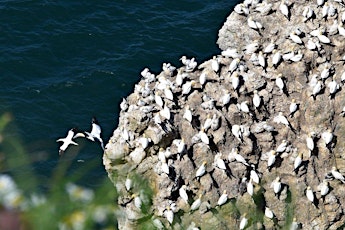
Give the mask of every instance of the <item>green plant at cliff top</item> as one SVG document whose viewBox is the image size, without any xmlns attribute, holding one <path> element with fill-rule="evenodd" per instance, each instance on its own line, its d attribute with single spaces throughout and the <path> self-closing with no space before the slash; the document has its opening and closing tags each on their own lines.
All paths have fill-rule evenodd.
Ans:
<svg viewBox="0 0 345 230">
<path fill-rule="evenodd" d="M 55 170 L 48 186 L 48 191 L 43 194 L 38 190 L 39 184 L 37 178 L 33 170 L 28 156 L 19 140 L 13 134 L 13 129 L 11 129 L 11 122 L 12 118 L 9 113 L 5 113 L 0 116 L 0 218 L 0 229 L 19 229 L 19 225 L 24 229 L 59 229 L 63 230 L 72 229 L 114 229 L 116 225 L 115 218 L 116 205 L 114 201 L 116 198 L 116 192 L 113 186 L 106 177 L 104 181 L 97 189 L 93 190 L 76 184 L 77 179 L 83 173 L 77 173 L 66 176 L 67 169 L 71 165 L 71 161 L 60 161 Z M 92 161 L 79 169 L 85 171 L 96 166 Z"/>
</svg>

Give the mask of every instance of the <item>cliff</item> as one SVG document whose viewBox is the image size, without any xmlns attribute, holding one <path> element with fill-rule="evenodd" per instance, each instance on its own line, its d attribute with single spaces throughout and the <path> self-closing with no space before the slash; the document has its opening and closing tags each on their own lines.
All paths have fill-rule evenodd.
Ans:
<svg viewBox="0 0 345 230">
<path fill-rule="evenodd" d="M 345 30 L 342 24 L 345 20 L 345 7 L 341 1 L 281 1 L 269 0 L 261 3 L 246 1 L 236 6 L 219 32 L 218 44 L 222 53 L 198 65 L 194 59 L 182 58 L 180 67 L 175 68 L 169 64 L 163 64 L 163 71 L 155 76 L 146 69 L 142 73 L 143 78 L 135 87 L 134 92 L 121 103 L 119 125 L 107 145 L 103 158 L 104 165 L 120 196 L 118 200 L 122 213 L 117 216 L 120 229 L 136 229 L 143 226 L 160 229 L 236 229 L 240 227 L 248 229 L 279 229 L 284 228 L 299 229 L 339 229 L 345 225 L 345 180 L 340 176 L 345 175 L 344 145 L 345 124 L 344 111 L 345 105 L 343 85 L 345 78 Z"/>
</svg>

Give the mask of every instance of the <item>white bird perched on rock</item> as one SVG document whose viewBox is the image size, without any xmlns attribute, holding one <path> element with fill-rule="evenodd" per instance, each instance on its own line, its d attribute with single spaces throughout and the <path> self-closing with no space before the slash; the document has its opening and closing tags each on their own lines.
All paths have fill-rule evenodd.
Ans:
<svg viewBox="0 0 345 230">
<path fill-rule="evenodd" d="M 309 19 L 313 17 L 314 13 L 313 9 L 309 6 L 306 6 L 303 11 L 302 14 L 304 23 L 305 22 L 309 20 Z"/>
<path fill-rule="evenodd" d="M 309 156 L 311 156 L 311 154 L 313 151 L 315 146 L 314 142 L 314 138 L 316 134 L 315 132 L 310 132 L 307 137 L 306 140 L 307 147 L 309 150 Z"/>
<path fill-rule="evenodd" d="M 173 223 L 174 215 L 173 211 L 171 210 L 170 206 L 168 206 L 164 213 L 166 218 L 171 225 Z"/>
<path fill-rule="evenodd" d="M 182 185 L 180 189 L 179 190 L 179 194 L 183 201 L 185 201 L 186 204 L 188 204 L 188 200 L 187 187 L 186 185 Z"/>
<path fill-rule="evenodd" d="M 264 51 L 263 49 L 263 53 L 269 54 L 267 53 L 272 53 L 276 46 L 275 43 L 271 42 L 265 47 Z"/>
<path fill-rule="evenodd" d="M 282 187 L 279 175 L 277 178 L 276 176 L 276 179 L 272 182 L 271 187 L 273 187 L 273 190 L 276 196 L 277 195 L 280 193 Z"/>
<path fill-rule="evenodd" d="M 230 95 L 229 91 L 226 90 L 224 95 L 221 96 L 220 101 L 221 106 L 226 106 L 228 103 L 229 105 L 229 103 L 231 99 L 231 93 Z"/>
<path fill-rule="evenodd" d="M 181 139 L 177 144 L 177 152 L 178 154 L 182 154 L 185 150 L 186 149 L 186 145 L 183 136 Z"/>
<path fill-rule="evenodd" d="M 169 86 L 167 85 L 164 90 L 164 94 L 166 98 L 172 101 L 173 101 L 174 97 L 174 96 Z"/>
<path fill-rule="evenodd" d="M 241 4 L 237 4 L 234 8 L 234 11 L 238 14 L 243 15 L 241 14 L 246 15 L 250 14 L 249 13 L 249 11 L 248 7 L 246 7 L 243 3 L 239 3 Z"/>
<path fill-rule="evenodd" d="M 180 68 L 181 69 L 178 69 L 175 81 L 176 86 L 181 86 L 183 84 L 183 80 L 188 76 L 188 74 L 183 72 L 184 71 Z"/>
<path fill-rule="evenodd" d="M 206 71 L 204 71 L 200 74 L 199 81 L 199 82 L 201 86 L 204 86 L 205 82 L 206 84 L 207 79 L 207 75 Z"/>
<path fill-rule="evenodd" d="M 130 191 L 133 185 L 133 183 L 132 179 L 128 178 L 126 178 L 125 183 L 125 187 L 127 191 Z"/>
<path fill-rule="evenodd" d="M 250 178 L 249 182 L 247 184 L 247 191 L 250 196 L 253 196 L 254 192 L 254 187 L 252 183 L 252 179 Z"/>
<path fill-rule="evenodd" d="M 294 164 L 294 171 L 296 171 L 300 166 L 302 164 L 303 154 L 300 152 L 296 158 L 295 157 Z"/>
<path fill-rule="evenodd" d="M 121 111 L 126 111 L 128 108 L 129 107 L 127 102 L 125 98 L 123 98 L 122 102 L 120 104 Z"/>
<path fill-rule="evenodd" d="M 240 229 L 240 230 L 245 229 L 247 227 L 248 223 L 248 218 L 247 220 L 246 215 L 248 214 L 244 213 L 242 218 L 240 222 L 240 227 L 239 225 Z"/>
<path fill-rule="evenodd" d="M 275 150 L 271 150 L 269 153 L 268 161 L 267 166 L 268 170 L 269 169 L 274 165 L 276 158 L 276 152 Z"/>
<path fill-rule="evenodd" d="M 218 168 L 223 170 L 227 170 L 226 165 L 224 161 L 221 157 L 222 157 L 222 153 L 217 153 L 214 158 L 214 165 Z"/>
<path fill-rule="evenodd" d="M 322 18 L 328 19 L 327 18 L 329 10 L 329 6 L 328 2 L 326 2 L 323 7 L 322 10 Z"/>
<path fill-rule="evenodd" d="M 289 117 L 292 117 L 295 112 L 297 111 L 298 107 L 298 103 L 296 103 L 296 99 L 293 98 L 291 101 L 291 103 L 289 107 L 289 111 L 290 111 Z"/>
<path fill-rule="evenodd" d="M 79 145 L 71 139 L 75 138 L 74 137 L 76 133 L 76 129 L 74 128 L 69 130 L 67 136 L 65 138 L 61 138 L 56 141 L 57 142 L 62 142 L 64 143 L 60 146 L 59 151 L 59 155 L 62 155 L 70 144 L 77 145 Z"/>
<path fill-rule="evenodd" d="M 277 116 L 274 117 L 273 121 L 276 123 L 281 123 L 288 127 L 290 127 L 291 126 L 289 121 L 288 120 L 283 114 L 282 112 L 279 112 Z"/>
<path fill-rule="evenodd" d="M 320 93 L 324 86 L 322 82 L 321 82 L 319 79 L 314 87 L 313 87 L 311 96 L 312 96 L 315 101 L 317 95 Z"/>
<path fill-rule="evenodd" d="M 182 85 L 182 95 L 188 95 L 190 93 L 192 88 L 196 82 L 193 80 L 189 81 L 186 82 L 186 83 Z"/>
<path fill-rule="evenodd" d="M 310 50 L 315 50 L 317 47 L 316 43 L 311 39 L 310 39 L 307 41 L 306 48 Z"/>
<path fill-rule="evenodd" d="M 250 113 L 250 111 L 248 105 L 248 101 L 244 101 L 240 103 L 240 107 L 239 105 L 241 111 L 245 113 Z"/>
<path fill-rule="evenodd" d="M 224 190 L 223 193 L 219 198 L 217 202 L 217 205 L 220 206 L 226 203 L 228 199 L 228 195 L 226 190 Z"/>
<path fill-rule="evenodd" d="M 211 128 L 213 131 L 217 130 L 220 126 L 220 117 L 217 116 L 217 114 L 213 114 L 213 116 L 211 122 Z"/>
<path fill-rule="evenodd" d="M 314 194 L 310 186 L 308 186 L 306 190 L 306 195 L 309 201 L 313 203 L 314 203 L 314 198 L 315 200 Z"/>
<path fill-rule="evenodd" d="M 186 104 L 184 113 L 183 118 L 185 119 L 191 123 L 192 121 L 192 113 L 189 107 L 189 105 L 187 105 Z"/>
<path fill-rule="evenodd" d="M 221 55 L 225 57 L 238 58 L 240 57 L 240 55 L 237 50 L 236 48 L 232 49 L 231 48 L 227 48 L 227 49 L 222 51 L 221 54 Z"/>
<path fill-rule="evenodd" d="M 281 52 L 278 50 L 273 50 L 272 63 L 273 67 L 276 68 L 280 62 L 282 58 Z"/>
<path fill-rule="evenodd" d="M 333 98 L 335 93 L 340 89 L 340 87 L 338 83 L 334 80 L 333 80 L 331 81 L 327 84 L 327 85 L 329 89 L 330 97 Z"/>
<path fill-rule="evenodd" d="M 194 69 L 197 65 L 197 62 L 196 62 L 194 57 L 190 59 L 189 60 L 186 56 L 182 56 L 180 59 L 181 62 L 183 62 L 181 63 L 185 65 L 186 71 L 186 72 L 190 72 L 194 70 Z"/>
<path fill-rule="evenodd" d="M 160 95 L 159 96 L 157 92 L 155 92 L 154 101 L 155 99 L 156 104 L 162 108 L 163 108 L 164 103 Z"/>
<path fill-rule="evenodd" d="M 333 136 L 332 129 L 330 128 L 328 129 L 324 132 L 321 134 L 321 137 L 325 143 L 326 147 L 330 142 L 331 144 L 331 142 L 333 138 Z"/>
<path fill-rule="evenodd" d="M 253 182 L 257 184 L 259 184 L 260 180 L 260 179 L 257 173 L 254 169 L 253 166 L 250 172 L 250 180 L 251 178 Z"/>
<path fill-rule="evenodd" d="M 285 0 L 282 0 L 279 6 L 279 9 L 284 16 L 289 20 L 290 20 L 290 11 L 287 4 L 286 5 Z"/>
<path fill-rule="evenodd" d="M 282 143 L 276 148 L 276 153 L 281 153 L 285 151 L 288 144 L 288 142 L 284 139 L 283 141 L 282 139 Z"/>
<path fill-rule="evenodd" d="M 318 7 L 323 5 L 325 1 L 326 0 L 317 0 L 317 3 Z"/>
<path fill-rule="evenodd" d="M 260 51 L 258 55 L 258 59 L 260 66 L 264 68 L 265 70 L 266 66 L 266 60 L 264 55 L 262 51 Z"/>
<path fill-rule="evenodd" d="M 338 170 L 335 166 L 333 166 L 331 172 L 332 176 L 336 179 L 342 181 L 340 182 L 345 183 L 345 179 L 344 177 Z"/>
<path fill-rule="evenodd" d="M 254 53 L 259 49 L 260 45 L 258 40 L 254 40 L 253 42 L 247 45 L 246 44 L 245 50 L 245 54 L 252 54 Z"/>
<path fill-rule="evenodd" d="M 191 211 L 193 211 L 199 208 L 201 204 L 201 202 L 202 194 L 199 194 L 198 200 L 197 198 L 192 204 L 191 207 Z"/>
<path fill-rule="evenodd" d="M 134 198 L 134 204 L 136 208 L 141 209 L 142 203 L 142 201 L 139 195 L 135 193 L 135 194 L 132 195 L 132 198 Z"/>
<path fill-rule="evenodd" d="M 207 145 L 209 144 L 209 139 L 206 133 L 205 134 L 205 130 L 202 128 L 199 132 L 198 134 L 202 142 Z"/>
<path fill-rule="evenodd" d="M 320 42 L 326 44 L 332 43 L 331 42 L 330 40 L 327 36 L 323 35 L 323 34 L 321 30 L 317 36 Z"/>
<path fill-rule="evenodd" d="M 278 75 L 275 81 L 276 84 L 280 90 L 280 92 L 283 92 L 285 87 L 285 84 L 282 78 L 282 74 L 281 73 L 279 74 Z"/>
<path fill-rule="evenodd" d="M 234 136 L 241 142 L 242 142 L 242 136 L 241 129 L 240 125 L 239 125 L 233 124 L 235 125 L 232 125 L 231 131 Z"/>
<path fill-rule="evenodd" d="M 211 67 L 213 71 L 217 73 L 218 72 L 220 67 L 219 65 L 219 61 L 217 57 L 218 56 L 213 56 L 212 60 L 211 61 Z"/>
<path fill-rule="evenodd" d="M 204 175 L 206 171 L 206 167 L 207 161 L 203 161 L 202 165 L 200 166 L 196 172 L 196 177 L 199 178 Z"/>
<path fill-rule="evenodd" d="M 170 120 L 171 115 L 169 107 L 168 108 L 165 104 L 163 108 L 164 109 L 161 109 L 159 113 L 162 117 L 168 119 L 166 120 Z"/>
<path fill-rule="evenodd" d="M 258 31 L 263 28 L 262 24 L 260 22 L 253 20 L 253 19 L 250 15 L 247 20 L 247 23 L 249 27 L 257 31 Z"/>
<path fill-rule="evenodd" d="M 319 185 L 320 193 L 321 197 L 322 197 L 326 196 L 329 192 L 329 184 L 327 180 L 323 180 L 321 184 Z"/>
<path fill-rule="evenodd" d="M 265 207 L 265 212 L 264 213 L 267 218 L 272 219 L 273 219 L 274 215 L 271 209 L 267 207 Z"/>
<path fill-rule="evenodd" d="M 232 73 L 238 68 L 240 61 L 240 59 L 238 58 L 234 58 L 236 59 L 233 59 L 229 66 L 228 71 L 228 72 Z"/>
<path fill-rule="evenodd" d="M 289 36 L 292 41 L 298 44 L 303 44 L 303 42 L 299 36 L 297 35 L 295 31 L 291 32 Z"/>
<path fill-rule="evenodd" d="M 231 151 L 229 154 L 228 158 L 230 159 L 234 159 L 238 162 L 243 164 L 247 166 L 249 166 L 249 165 L 244 157 L 237 152 L 239 151 L 235 148 L 236 149 L 232 149 L 235 151 Z M 229 155 L 232 154 L 232 156 Z"/>
<path fill-rule="evenodd" d="M 231 77 L 231 81 L 233 89 L 236 90 L 238 89 L 240 83 L 240 79 L 238 74 L 236 71 Z"/>
<path fill-rule="evenodd" d="M 257 90 L 254 90 L 253 100 L 253 104 L 255 108 L 259 108 L 261 104 L 261 98 L 258 93 Z"/>
<path fill-rule="evenodd" d="M 202 128 L 206 131 L 211 127 L 212 119 L 210 114 L 207 114 L 206 119 L 202 127 L 204 127 Z"/>
</svg>

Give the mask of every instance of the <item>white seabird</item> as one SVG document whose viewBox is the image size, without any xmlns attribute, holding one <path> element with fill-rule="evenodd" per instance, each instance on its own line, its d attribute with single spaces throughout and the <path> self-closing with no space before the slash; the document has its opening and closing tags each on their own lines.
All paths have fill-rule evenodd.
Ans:
<svg viewBox="0 0 345 230">
<path fill-rule="evenodd" d="M 313 17 L 314 13 L 313 9 L 309 6 L 306 6 L 303 11 L 302 14 L 304 23 L 305 22 L 309 20 L 309 19 Z"/>
<path fill-rule="evenodd" d="M 345 183 L 345 179 L 343 175 L 339 172 L 335 166 L 333 166 L 331 171 L 332 175 L 335 179 L 339 180 L 343 183 Z"/>
<path fill-rule="evenodd" d="M 79 145 L 71 139 L 75 138 L 74 137 L 76 133 L 76 129 L 74 128 L 69 130 L 67 136 L 65 138 L 61 138 L 56 141 L 57 142 L 62 142 L 64 143 L 60 146 L 59 151 L 59 155 L 62 155 L 67 148 L 70 144 L 77 145 Z"/>
<path fill-rule="evenodd" d="M 246 215 L 248 214 L 244 213 L 242 218 L 240 222 L 240 227 L 239 225 L 240 229 L 240 230 L 245 229 L 248 223 L 248 218 L 247 220 Z"/>
<path fill-rule="evenodd" d="M 323 180 L 321 184 L 319 186 L 320 190 L 320 194 L 322 198 L 323 197 L 326 196 L 329 192 L 329 185 L 328 181 L 324 180 Z"/>
<path fill-rule="evenodd" d="M 289 36 L 290 36 L 290 39 L 294 42 L 298 44 L 302 44 L 303 42 L 300 37 L 295 33 L 297 32 L 292 31 L 294 32 L 291 32 Z"/>
<path fill-rule="evenodd" d="M 315 200 L 314 194 L 310 186 L 308 186 L 306 191 L 306 195 L 309 201 L 313 203 L 314 203 L 314 198 Z"/>
<path fill-rule="evenodd" d="M 194 202 L 193 202 L 191 206 L 191 210 L 193 211 L 199 208 L 201 204 L 201 200 L 202 194 L 199 194 L 198 200 L 197 198 Z"/>
<path fill-rule="evenodd" d="M 219 65 L 219 61 L 217 57 L 215 56 L 214 55 L 211 61 L 211 67 L 213 71 L 217 73 L 218 72 L 220 67 Z"/>
<path fill-rule="evenodd" d="M 217 202 L 217 205 L 220 206 L 224 204 L 225 204 L 228 199 L 228 195 L 226 190 L 224 190 L 223 193 L 219 198 Z"/>
<path fill-rule="evenodd" d="M 311 155 L 312 151 L 313 151 L 315 146 L 314 142 L 315 132 L 310 132 L 307 137 L 306 140 L 307 147 L 309 150 L 309 156 Z"/>
<path fill-rule="evenodd" d="M 226 90 L 224 95 L 221 96 L 220 101 L 221 106 L 226 106 L 228 103 L 229 105 L 229 103 L 231 99 L 231 94 Z"/>
<path fill-rule="evenodd" d="M 316 96 L 319 94 L 322 89 L 324 85 L 323 84 L 319 79 L 314 87 L 313 88 L 312 93 L 311 97 L 312 96 L 315 101 Z"/>
<path fill-rule="evenodd" d="M 296 171 L 298 169 L 302 162 L 303 156 L 302 152 L 301 154 L 300 152 L 296 158 L 295 157 L 294 164 L 294 171 Z"/>
<path fill-rule="evenodd" d="M 272 42 L 268 44 L 263 51 L 263 53 L 269 54 L 267 53 L 272 53 L 276 46 L 275 43 Z"/>
<path fill-rule="evenodd" d="M 92 125 L 91 132 L 84 132 L 86 138 L 94 142 L 97 140 L 99 141 L 103 150 L 104 150 L 103 139 L 102 141 L 101 134 L 101 128 L 96 118 L 94 116 L 92 119 Z"/>
<path fill-rule="evenodd" d="M 276 148 L 276 153 L 281 153 L 285 151 L 288 144 L 288 142 L 284 139 L 283 141 L 282 139 L 282 143 Z"/>
<path fill-rule="evenodd" d="M 234 90 L 237 90 L 239 86 L 240 80 L 237 72 L 236 72 L 231 76 L 231 80 L 232 86 Z"/>
<path fill-rule="evenodd" d="M 186 56 L 182 56 L 180 59 L 180 60 L 185 66 L 187 72 L 189 72 L 193 71 L 196 66 L 197 66 L 197 62 L 196 62 L 194 57 L 190 59 L 189 60 Z"/>
<path fill-rule="evenodd" d="M 298 107 L 298 103 L 295 102 L 297 101 L 293 98 L 289 107 L 289 111 L 290 111 L 289 117 L 292 117 L 295 112 L 297 111 Z"/>
<path fill-rule="evenodd" d="M 284 116 L 282 112 L 278 112 L 280 113 L 275 117 L 274 117 L 273 121 L 276 123 L 281 123 L 288 127 L 290 127 L 290 123 L 286 117 Z"/>
<path fill-rule="evenodd" d="M 249 182 L 247 184 L 247 191 L 250 196 L 253 196 L 254 191 L 254 187 L 252 183 L 252 179 L 250 178 Z"/>
<path fill-rule="evenodd" d="M 164 213 L 166 218 L 171 225 L 173 223 L 174 215 L 174 214 L 170 207 L 168 206 Z"/>
<path fill-rule="evenodd" d="M 172 101 L 173 101 L 174 97 L 172 92 L 169 86 L 167 85 L 164 90 L 164 94 L 166 98 Z"/>
<path fill-rule="evenodd" d="M 261 98 L 258 93 L 257 90 L 254 90 L 253 100 L 253 104 L 255 108 L 259 108 L 261 104 Z"/>
<path fill-rule="evenodd" d="M 192 121 L 192 113 L 190 109 L 189 110 L 189 105 L 186 105 L 185 107 L 185 111 L 183 117 L 184 118 L 191 123 Z"/>
<path fill-rule="evenodd" d="M 255 172 L 253 165 L 252 168 L 250 172 L 250 180 L 251 178 L 253 182 L 257 184 L 259 184 L 260 180 L 260 179 L 256 171 Z"/>
<path fill-rule="evenodd" d="M 339 84 L 334 80 L 332 80 L 332 81 L 327 84 L 329 85 L 327 85 L 329 89 L 330 97 L 332 98 L 334 95 L 340 88 Z"/>
<path fill-rule="evenodd" d="M 272 211 L 267 207 L 265 207 L 265 212 L 264 212 L 266 217 L 270 219 L 273 219 L 274 215 Z"/>
<path fill-rule="evenodd" d="M 281 73 L 279 74 L 278 75 L 275 81 L 276 84 L 280 90 L 280 92 L 283 92 L 285 87 L 285 84 L 282 78 L 282 74 Z"/>
<path fill-rule="evenodd" d="M 229 66 L 228 71 L 228 72 L 232 73 L 237 69 L 240 62 L 240 59 L 238 58 L 234 58 L 236 59 L 233 59 Z"/>
<path fill-rule="evenodd" d="M 186 204 L 188 204 L 188 195 L 186 189 L 187 191 L 187 187 L 186 185 L 182 185 L 180 189 L 179 190 L 179 194 L 183 201 L 185 201 Z"/>
<path fill-rule="evenodd" d="M 241 142 L 242 142 L 242 136 L 241 129 L 240 125 L 239 125 L 233 124 L 235 125 L 232 125 L 231 131 L 234 136 Z"/>
<path fill-rule="evenodd" d="M 211 127 L 212 119 L 210 114 L 207 114 L 206 119 L 202 127 L 204 127 L 202 128 L 206 131 Z"/>
<path fill-rule="evenodd" d="M 275 177 L 277 178 L 273 181 L 271 186 L 273 186 L 273 190 L 276 195 L 278 195 L 280 193 L 281 189 L 282 186 L 280 181 L 280 177 L 278 176 L 279 177 Z"/>
<path fill-rule="evenodd" d="M 288 7 L 286 3 L 285 4 L 285 0 L 282 0 L 279 6 L 279 9 L 284 16 L 289 20 L 290 20 L 290 12 Z"/>
<path fill-rule="evenodd" d="M 263 28 L 262 24 L 260 22 L 253 20 L 253 19 L 250 15 L 247 20 L 247 23 L 249 27 L 253 29 L 258 31 Z"/>
<path fill-rule="evenodd" d="M 162 108 L 163 108 L 164 103 L 160 95 L 159 96 L 157 92 L 155 92 L 154 101 L 155 99 L 156 104 Z"/>
<path fill-rule="evenodd" d="M 269 169 L 274 165 L 276 158 L 276 151 L 274 150 L 272 150 L 268 153 L 270 153 L 268 160 L 267 167 Z"/>
<path fill-rule="evenodd" d="M 207 161 L 204 161 L 201 166 L 200 166 L 196 172 L 196 177 L 199 178 L 204 175 L 206 171 L 206 167 Z"/>
<path fill-rule="evenodd" d="M 331 142 L 333 138 L 333 136 L 332 129 L 330 128 L 328 129 L 324 132 L 321 134 L 321 137 L 325 143 L 326 147 L 330 142 L 331 144 Z"/>
<path fill-rule="evenodd" d="M 273 50 L 272 63 L 273 67 L 276 68 L 280 62 L 282 58 L 281 52 L 278 50 Z"/>
</svg>

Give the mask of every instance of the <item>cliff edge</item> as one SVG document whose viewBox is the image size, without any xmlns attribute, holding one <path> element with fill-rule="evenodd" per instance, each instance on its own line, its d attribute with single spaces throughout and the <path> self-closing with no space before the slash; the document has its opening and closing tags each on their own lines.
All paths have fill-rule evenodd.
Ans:
<svg viewBox="0 0 345 230">
<path fill-rule="evenodd" d="M 154 74 L 147 69 L 143 69 L 141 81 L 135 85 L 134 92 L 122 101 L 118 126 L 106 147 L 103 160 L 106 169 L 119 194 L 118 204 L 121 210 L 117 216 L 119 229 L 280 229 L 341 229 L 345 222 L 345 161 L 344 156 L 345 144 L 345 92 L 344 88 L 345 76 L 345 9 L 343 1 L 246 1 L 236 6 L 219 32 L 218 44 L 223 52 L 200 64 L 193 58 L 182 57 L 180 68 L 164 62 L 162 73 Z"/>
</svg>

